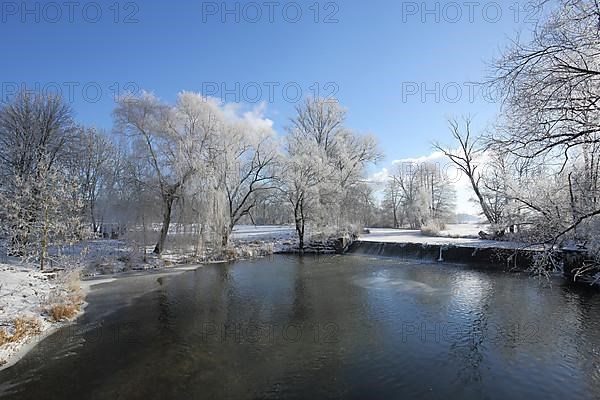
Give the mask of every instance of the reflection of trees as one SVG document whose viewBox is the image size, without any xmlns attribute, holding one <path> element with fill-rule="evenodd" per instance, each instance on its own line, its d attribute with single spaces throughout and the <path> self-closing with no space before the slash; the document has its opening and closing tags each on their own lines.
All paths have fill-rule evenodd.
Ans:
<svg viewBox="0 0 600 400">
<path fill-rule="evenodd" d="M 358 314 L 363 301 L 362 294 L 352 283 L 352 278 L 356 272 L 355 268 L 365 261 L 348 257 L 321 257 L 305 256 L 298 258 L 286 258 L 292 284 L 288 293 L 292 298 L 279 298 L 278 308 L 285 311 L 284 304 L 289 308 L 287 313 L 277 313 L 281 317 L 273 320 L 277 331 L 273 342 L 266 351 L 277 357 L 266 360 L 256 359 L 258 369 L 262 369 L 264 374 L 271 376 L 267 388 L 291 388 L 302 391 L 303 397 L 341 397 L 348 394 L 347 389 L 339 385 L 332 385 L 333 380 L 344 381 L 346 372 L 344 363 L 352 353 L 357 351 L 365 344 L 361 341 L 360 320 L 366 315 Z M 286 338 L 281 330 L 290 327 L 290 335 Z M 300 337 L 292 337 L 298 332 L 302 333 Z"/>
<path fill-rule="evenodd" d="M 158 334 L 162 339 L 172 343 L 176 343 L 179 341 L 178 332 L 175 328 L 175 322 L 170 307 L 170 302 L 169 298 L 170 296 L 168 287 L 163 286 L 158 293 L 157 306 L 157 318 L 158 322 L 157 327 Z"/>
<path fill-rule="evenodd" d="M 567 302 L 572 303 L 574 310 L 578 311 L 577 316 L 577 322 L 574 326 L 577 330 L 574 332 L 569 332 L 576 356 L 572 358 L 578 363 L 579 370 L 587 372 L 582 375 L 585 384 L 589 389 L 589 393 L 600 393 L 600 322 L 598 318 L 600 310 L 600 300 L 596 288 L 591 289 L 583 288 L 575 291 L 570 288 L 565 288 L 562 293 Z"/>
<path fill-rule="evenodd" d="M 310 298 L 307 296 L 305 283 L 306 279 L 305 272 L 306 274 L 306 268 L 310 268 L 310 265 L 306 265 L 305 258 L 301 256 L 299 259 L 298 264 L 294 269 L 294 280 L 293 299 L 291 315 L 291 322 L 295 324 L 303 324 L 310 316 Z"/>
<path fill-rule="evenodd" d="M 469 328 L 468 340 L 457 341 L 451 345 L 451 352 L 460 368 L 458 378 L 461 383 L 481 380 L 485 363 L 492 354 L 494 361 L 506 366 L 515 379 L 526 386 L 531 378 L 522 372 L 527 370 L 540 377 L 547 377 L 550 385 L 554 375 L 573 376 L 574 371 L 584 379 L 590 388 L 590 393 L 598 393 L 600 389 L 600 368 L 597 361 L 599 357 L 591 355 L 591 349 L 600 343 L 600 323 L 597 318 L 600 307 L 600 301 L 595 297 L 587 296 L 579 289 L 567 286 L 557 286 L 544 281 L 535 281 L 519 275 L 488 273 L 477 273 L 483 287 L 492 283 L 481 296 L 474 296 L 475 292 L 464 287 L 464 274 L 459 274 L 453 296 L 458 315 Z M 536 366 L 532 370 L 532 361 Z"/>
<path fill-rule="evenodd" d="M 387 268 L 385 263 L 365 270 L 365 259 L 350 257 L 305 257 L 302 263 L 297 257 L 277 257 L 272 260 L 206 266 L 197 271 L 166 278 L 158 289 L 134 301 L 132 308 L 106 316 L 106 328 L 129 327 L 115 343 L 90 339 L 93 332 L 83 333 L 86 343 L 77 357 L 47 357 L 47 364 L 36 370 L 36 385 L 28 385 L 23 398 L 72 398 L 75 391 L 91 390 L 98 398 L 114 398 L 116 393 L 125 398 L 162 397 L 169 398 L 230 398 L 301 397 L 381 397 L 403 384 L 410 390 L 420 390 L 415 382 L 440 372 L 432 386 L 444 387 L 446 374 L 455 380 L 446 386 L 456 397 L 487 389 L 499 368 L 513 380 L 509 393 L 532 384 L 532 375 L 558 394 L 567 392 L 574 398 L 600 392 L 600 320 L 600 298 L 597 293 L 570 287 L 550 286 L 516 275 L 490 273 L 423 265 Z M 395 328 L 410 315 L 419 322 L 451 324 L 462 330 L 437 342 L 402 344 Z M 389 273 L 388 278 L 408 278 L 440 290 L 430 293 L 399 293 L 392 290 L 369 290 L 353 284 L 354 278 L 369 275 L 367 271 Z M 226 325 L 238 324 L 249 329 L 248 320 L 276 328 L 271 337 L 262 330 L 258 339 L 246 336 L 221 338 L 221 330 Z M 371 323 L 384 328 L 381 349 L 367 340 Z M 5 383 L 28 372 L 18 365 L 0 374 Z M 301 326 L 302 337 L 286 340 L 282 335 L 282 327 Z M 320 325 L 326 335 L 328 327 L 338 327 L 334 336 L 315 341 L 313 328 Z M 63 348 L 67 339 L 57 334 L 47 339 L 50 347 Z M 375 387 L 374 369 L 393 384 Z M 61 377 L 77 377 L 73 385 L 57 385 Z M 216 328 L 209 337 L 203 336 L 204 323 Z M 113 304 L 118 293 L 109 292 Z M 536 329 L 522 329 L 526 323 Z M 414 367 L 412 371 L 404 370 L 403 366 Z"/>
<path fill-rule="evenodd" d="M 454 280 L 452 288 L 453 294 L 452 299 L 459 313 L 454 316 L 449 315 L 448 319 L 459 326 L 459 337 L 449 338 L 453 342 L 450 346 L 450 355 L 456 359 L 457 371 L 457 379 L 460 384 L 467 384 L 473 382 L 480 382 L 482 378 L 482 366 L 485 360 L 486 350 L 486 343 L 489 339 L 490 332 L 489 321 L 494 290 L 489 281 L 489 277 L 475 272 L 467 271 L 460 271 Z"/>
</svg>

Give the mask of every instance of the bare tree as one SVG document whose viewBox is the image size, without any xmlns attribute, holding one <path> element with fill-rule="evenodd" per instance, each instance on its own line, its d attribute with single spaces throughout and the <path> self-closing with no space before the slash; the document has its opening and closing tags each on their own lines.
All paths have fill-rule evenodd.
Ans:
<svg viewBox="0 0 600 400">
<path fill-rule="evenodd" d="M 483 154 L 483 150 L 480 144 L 480 139 L 472 135 L 471 128 L 472 120 L 468 117 L 464 119 L 464 127 L 461 131 L 460 123 L 455 119 L 448 120 L 452 136 L 455 140 L 455 145 L 459 148 L 447 147 L 443 146 L 438 143 L 434 143 L 434 147 L 439 150 L 468 178 L 472 188 L 484 215 L 490 224 L 495 225 L 501 224 L 502 220 L 502 215 L 501 208 L 494 207 L 493 200 L 484 195 L 482 188 L 482 174 L 479 167 L 478 160 Z"/>
<path fill-rule="evenodd" d="M 402 191 L 398 183 L 393 179 L 391 179 L 386 183 L 384 191 L 383 207 L 387 209 L 392 211 L 393 223 L 393 227 L 397 229 L 403 225 L 404 221 L 404 215 L 402 207 L 402 199 L 403 201 Z"/>
<path fill-rule="evenodd" d="M 76 147 L 78 151 L 74 155 L 69 162 L 71 168 L 78 179 L 83 198 L 87 219 L 91 226 L 92 232 L 97 233 L 99 228 L 98 219 L 99 219 L 98 206 L 99 199 L 110 191 L 110 185 L 114 183 L 114 173 L 118 171 L 114 163 L 118 153 L 115 147 L 106 135 L 93 128 L 80 128 L 77 137 Z"/>
<path fill-rule="evenodd" d="M 228 216 L 228 221 L 224 227 L 222 244 L 227 246 L 229 237 L 234 227 L 242 217 L 249 215 L 253 209 L 261 199 L 260 194 L 274 189 L 274 179 L 276 178 L 275 167 L 277 160 L 277 149 L 272 135 L 268 132 L 254 132 L 248 127 L 244 127 L 240 130 L 234 126 L 235 134 L 229 135 L 221 142 L 223 146 L 215 163 L 217 174 L 221 174 L 221 180 L 226 196 Z"/>
<path fill-rule="evenodd" d="M 337 144 L 338 137 L 345 129 L 343 125 L 346 117 L 346 110 L 342 108 L 337 100 L 330 98 L 326 99 L 322 98 L 307 98 L 304 103 L 296 107 L 296 116 L 291 119 L 291 123 L 290 132 L 294 135 L 314 141 L 319 147 L 324 149 L 327 155 L 331 156 Z"/>
<path fill-rule="evenodd" d="M 426 223 L 431 222 L 442 225 L 448 221 L 454 212 L 454 203 L 455 193 L 450 183 L 436 165 L 425 163 L 404 162 L 396 166 L 396 170 L 392 173 L 388 184 L 387 193 L 392 192 L 398 208 L 394 213 L 395 217 L 399 214 L 407 220 L 411 229 L 417 229 Z"/>
<path fill-rule="evenodd" d="M 171 108 L 161 103 L 152 95 L 145 93 L 138 97 L 128 95 L 118 100 L 114 114 L 117 128 L 133 140 L 133 145 L 136 153 L 133 157 L 141 162 L 148 163 L 152 169 L 154 176 L 152 181 L 147 183 L 154 186 L 158 190 L 162 203 L 162 224 L 158 240 L 154 249 L 154 253 L 161 254 L 164 248 L 171 221 L 174 202 L 179 198 L 183 186 L 192 175 L 194 171 L 194 164 L 189 161 L 191 157 L 186 157 L 190 151 L 190 146 L 194 144 L 193 138 L 183 136 L 188 133 L 185 129 L 182 131 L 177 129 L 177 120 Z"/>
<path fill-rule="evenodd" d="M 505 151 L 509 151 L 521 157 L 533 158 L 554 151 L 567 158 L 570 150 L 582 145 L 597 143 L 599 139 L 600 125 L 598 118 L 598 103 L 600 99 L 600 45 L 598 41 L 600 6 L 596 0 L 558 0 L 554 1 L 539 1 L 539 6 L 551 7 L 549 17 L 535 28 L 530 39 L 524 41 L 519 38 L 513 41 L 498 59 L 493 62 L 490 83 L 502 100 L 505 113 L 502 126 L 493 137 L 494 142 Z"/>
<path fill-rule="evenodd" d="M 10 239 L 10 247 L 19 255 L 24 255 L 20 249 L 26 248 L 29 237 L 28 227 L 36 225 L 39 221 L 40 215 L 39 210 L 41 206 L 36 200 L 40 186 L 49 171 L 54 171 L 61 168 L 72 153 L 71 146 L 76 128 L 71 109 L 59 97 L 39 94 L 23 91 L 15 96 L 10 102 L 3 104 L 0 108 L 0 188 L 7 198 L 19 198 L 22 203 L 17 205 L 17 215 L 11 216 L 11 224 L 8 228 L 12 233 Z M 20 196 L 16 193 L 25 187 L 32 191 L 29 196 Z"/>
</svg>

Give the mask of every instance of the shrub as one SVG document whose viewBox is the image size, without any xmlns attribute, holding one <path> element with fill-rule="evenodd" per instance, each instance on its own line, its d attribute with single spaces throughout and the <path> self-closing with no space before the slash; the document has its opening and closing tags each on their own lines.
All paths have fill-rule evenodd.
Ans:
<svg viewBox="0 0 600 400">
<path fill-rule="evenodd" d="M 81 279 L 82 269 L 74 269 L 65 271 L 58 275 L 57 279 L 68 291 L 73 293 L 77 293 L 81 292 Z"/>
<path fill-rule="evenodd" d="M 81 269 L 74 269 L 61 273 L 58 277 L 59 287 L 53 291 L 47 300 L 44 311 L 53 321 L 57 322 L 69 320 L 76 316 L 80 309 L 83 303 L 84 295 L 80 285 Z"/>
<path fill-rule="evenodd" d="M 69 320 L 76 316 L 80 308 L 80 304 L 75 302 L 68 302 L 70 303 L 56 304 L 49 307 L 48 312 L 53 321 L 58 322 L 62 321 Z"/>
<path fill-rule="evenodd" d="M 41 325 L 38 319 L 31 318 L 16 318 L 14 321 L 15 328 L 15 332 L 12 336 L 12 341 L 18 341 L 29 336 L 38 335 L 41 331 Z"/>
<path fill-rule="evenodd" d="M 423 225 L 422 225 L 421 229 L 421 233 L 426 236 L 439 236 L 441 231 L 446 227 L 441 223 L 437 221 L 433 221 L 429 221 Z"/>
</svg>

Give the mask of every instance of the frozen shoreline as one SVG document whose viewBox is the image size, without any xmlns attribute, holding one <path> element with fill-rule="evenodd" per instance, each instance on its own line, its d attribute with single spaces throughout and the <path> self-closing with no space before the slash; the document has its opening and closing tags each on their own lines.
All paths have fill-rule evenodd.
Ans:
<svg viewBox="0 0 600 400">
<path fill-rule="evenodd" d="M 0 327 L 7 333 L 15 329 L 14 321 L 18 319 L 26 319 L 39 324 L 39 331 L 33 336 L 27 335 L 17 341 L 4 344 L 0 348 L 0 370 L 7 368 L 15 363 L 41 340 L 68 322 L 54 322 L 45 311 L 53 295 L 61 291 L 66 290 L 60 282 L 41 272 L 21 263 L 13 264 L 0 264 Z M 75 319 L 81 314 L 84 307 L 84 303 Z"/>
</svg>

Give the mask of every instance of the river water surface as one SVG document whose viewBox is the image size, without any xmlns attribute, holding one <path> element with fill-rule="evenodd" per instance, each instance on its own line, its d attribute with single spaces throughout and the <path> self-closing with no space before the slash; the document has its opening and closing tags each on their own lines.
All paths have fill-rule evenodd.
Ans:
<svg viewBox="0 0 600 400">
<path fill-rule="evenodd" d="M 596 399 L 600 397 L 600 295 L 593 291 L 554 282 L 540 281 L 523 275 L 475 270 L 453 265 L 409 262 L 347 255 L 314 257 L 278 256 L 256 260 L 204 266 L 193 271 L 165 276 L 149 275 L 130 277 L 96 287 L 88 297 L 87 313 L 75 323 L 44 340 L 16 365 L 0 373 L 0 399 L 191 399 L 336 398 L 369 399 Z"/>
</svg>

